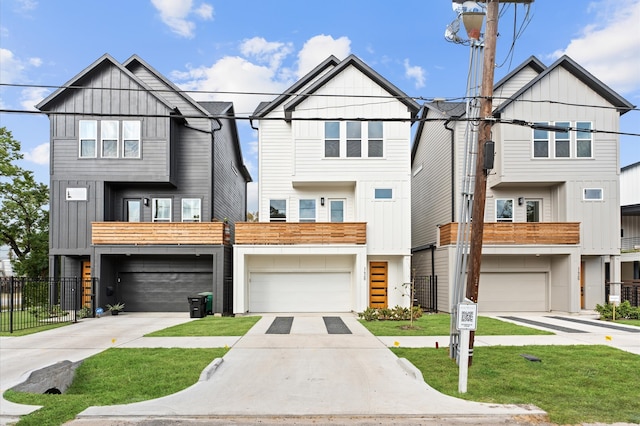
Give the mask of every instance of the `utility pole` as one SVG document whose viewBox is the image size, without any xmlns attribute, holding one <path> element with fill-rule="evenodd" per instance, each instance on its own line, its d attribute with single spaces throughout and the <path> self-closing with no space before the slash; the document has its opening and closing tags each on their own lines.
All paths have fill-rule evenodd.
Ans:
<svg viewBox="0 0 640 426">
<path fill-rule="evenodd" d="M 480 126 L 477 143 L 475 181 L 473 195 L 472 220 L 466 290 L 466 298 L 475 303 L 478 301 L 481 262 L 486 195 L 487 168 L 485 166 L 485 146 L 487 141 L 491 139 L 491 131 L 492 123 L 489 119 L 492 114 L 493 107 L 492 103 L 497 37 L 499 6 L 499 0 L 488 0 L 487 7 L 483 69 L 481 90 L 480 111 Z M 474 343 L 475 331 L 471 331 L 469 342 L 469 364 L 471 366 Z"/>
</svg>

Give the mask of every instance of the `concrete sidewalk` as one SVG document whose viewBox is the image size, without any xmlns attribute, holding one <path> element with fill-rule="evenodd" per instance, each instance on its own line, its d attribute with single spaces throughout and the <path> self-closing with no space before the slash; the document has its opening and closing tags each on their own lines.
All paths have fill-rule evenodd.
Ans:
<svg viewBox="0 0 640 426">
<path fill-rule="evenodd" d="M 143 338 L 143 334 L 188 321 L 188 313 L 127 313 L 119 316 L 83 320 L 78 324 L 28 336 L 0 338 L 0 387 L 2 392 L 26 379 L 29 372 L 63 360 L 80 360 L 111 347 L 232 347 L 229 352 L 206 369 L 198 383 L 180 392 L 160 399 L 127 405 L 88 408 L 72 424 L 183 424 L 200 421 L 210 424 L 254 424 L 258 419 L 265 424 L 286 423 L 286 419 L 297 419 L 296 424 L 319 423 L 381 424 L 380 422 L 400 424 L 430 423 L 437 424 L 494 424 L 499 423 L 542 424 L 546 414 L 537 408 L 474 403 L 443 395 L 429 387 L 415 368 L 405 360 L 399 360 L 386 346 L 423 347 L 448 346 L 448 337 L 374 337 L 350 314 L 339 314 L 353 334 L 328 335 L 320 314 L 295 315 L 290 335 L 264 334 L 275 317 L 267 314 L 243 337 L 209 337 Z M 591 330 L 579 335 L 561 333 L 551 336 L 476 336 L 476 345 L 567 344 L 608 344 L 640 355 L 640 335 L 613 330 L 603 330 L 590 325 L 570 324 L 574 328 L 582 327 Z M 39 408 L 14 404 L 0 399 L 0 425 Z M 560 321 L 540 316 L 535 321 Z"/>
</svg>

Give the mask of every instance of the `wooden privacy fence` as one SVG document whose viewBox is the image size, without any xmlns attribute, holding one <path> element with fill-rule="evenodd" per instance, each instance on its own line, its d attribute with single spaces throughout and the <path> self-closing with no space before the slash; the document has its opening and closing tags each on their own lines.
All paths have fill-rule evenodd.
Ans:
<svg viewBox="0 0 640 426">
<path fill-rule="evenodd" d="M 530 244 L 559 245 L 574 245 L 580 243 L 580 223 L 572 222 L 522 222 L 524 223 L 485 222 L 483 230 L 483 244 L 511 244 L 526 245 Z M 456 244 L 457 240 L 458 224 L 454 222 L 439 226 L 439 245 L 442 246 Z"/>
<path fill-rule="evenodd" d="M 343 222 L 339 223 L 323 222 L 305 223 L 283 222 L 240 222 L 235 224 L 235 244 L 256 244 L 260 245 L 277 244 L 289 245 L 294 244 L 366 244 L 366 223 L 356 222 Z"/>
<path fill-rule="evenodd" d="M 112 245 L 152 245 L 157 244 L 180 245 L 215 245 L 230 244 L 229 226 L 223 222 L 169 222 L 165 223 L 149 222 L 92 222 L 92 244 L 97 245 L 107 244 Z"/>
</svg>

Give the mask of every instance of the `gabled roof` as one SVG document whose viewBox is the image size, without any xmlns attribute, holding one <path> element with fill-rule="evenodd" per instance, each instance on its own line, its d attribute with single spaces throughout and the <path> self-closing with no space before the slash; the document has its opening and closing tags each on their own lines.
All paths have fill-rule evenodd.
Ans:
<svg viewBox="0 0 640 426">
<path fill-rule="evenodd" d="M 254 117 L 258 118 L 266 115 L 291 96 L 294 96 L 303 87 L 331 67 L 335 67 L 340 61 L 336 57 L 332 55 L 287 89 L 284 93 L 280 95 L 274 100 L 270 102 L 261 102 L 256 109 L 254 113 Z"/>
<path fill-rule="evenodd" d="M 425 103 L 421 109 L 418 120 L 420 121 L 414 137 L 414 141 L 411 154 L 411 162 L 413 163 L 424 127 L 425 123 L 430 111 L 434 111 L 439 113 L 450 119 L 460 118 L 466 114 L 466 102 L 457 102 L 435 101 L 433 102 Z"/>
<path fill-rule="evenodd" d="M 306 99 L 306 97 L 314 93 L 326 84 L 345 69 L 351 66 L 356 68 L 384 89 L 391 95 L 395 97 L 401 102 L 406 105 L 411 113 L 412 119 L 415 118 L 420 108 L 419 104 L 391 83 L 354 55 L 350 55 L 330 71 L 315 82 L 285 106 L 285 118 L 290 119 L 293 112 L 298 105 Z"/>
<path fill-rule="evenodd" d="M 634 108 L 634 106 L 610 88 L 587 71 L 581 66 L 565 54 L 549 67 L 545 69 L 535 78 L 525 85 L 497 108 L 493 114 L 500 114 L 509 105 L 542 79 L 559 67 L 563 67 L 574 76 L 614 106 L 621 115 Z"/>
<path fill-rule="evenodd" d="M 137 77 L 125 67 L 119 63 L 109 54 L 105 54 L 94 62 L 58 89 L 52 93 L 35 106 L 42 111 L 46 111 L 51 109 L 52 104 L 56 102 L 61 96 L 72 91 L 82 90 L 81 89 L 83 79 L 94 72 L 99 67 L 106 63 L 117 68 L 129 78 L 146 90 L 160 102 L 172 111 L 177 111 L 177 108 L 169 103 L 161 97 L 155 94 L 151 88 L 144 82 Z"/>
<path fill-rule="evenodd" d="M 228 117 L 228 122 L 231 126 L 232 139 L 236 142 L 233 144 L 237 163 L 241 165 L 241 173 L 247 182 L 253 182 L 250 174 L 244 163 L 240 145 L 239 142 L 239 137 L 235 118 L 235 114 L 232 102 L 227 102 L 205 101 L 198 104 L 209 113 L 212 118 L 219 122 L 220 128 L 215 130 L 219 130 L 223 127 L 220 121 L 221 116 L 224 115 Z"/>
<path fill-rule="evenodd" d="M 539 59 L 534 56 L 530 56 L 528 59 L 523 62 L 516 68 L 510 72 L 494 85 L 494 91 L 498 90 L 501 86 L 508 82 L 512 78 L 526 68 L 529 67 L 539 74 L 547 68 Z"/>
<path fill-rule="evenodd" d="M 202 112 L 203 114 L 208 115 L 207 111 L 203 109 L 201 105 L 189 96 L 182 90 L 156 70 L 139 56 L 134 54 L 122 64 L 128 69 L 137 63 L 147 69 L 154 77 L 165 85 L 186 101 Z"/>
</svg>

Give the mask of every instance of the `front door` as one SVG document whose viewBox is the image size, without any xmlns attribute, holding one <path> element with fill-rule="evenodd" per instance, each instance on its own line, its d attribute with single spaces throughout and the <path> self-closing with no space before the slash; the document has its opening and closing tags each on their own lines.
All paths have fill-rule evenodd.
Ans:
<svg viewBox="0 0 640 426">
<path fill-rule="evenodd" d="M 92 291 L 93 293 L 91 274 L 91 261 L 82 261 L 81 266 L 82 288 L 82 307 L 87 306 L 91 308 L 92 306 L 91 299 L 92 301 Z"/>
<path fill-rule="evenodd" d="M 370 262 L 369 266 L 370 274 L 370 302 L 369 306 L 372 308 L 387 308 L 388 306 L 387 294 L 388 280 L 388 272 L 387 274 L 388 266 L 387 262 Z"/>
</svg>

